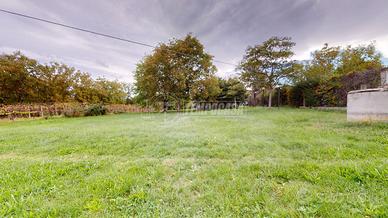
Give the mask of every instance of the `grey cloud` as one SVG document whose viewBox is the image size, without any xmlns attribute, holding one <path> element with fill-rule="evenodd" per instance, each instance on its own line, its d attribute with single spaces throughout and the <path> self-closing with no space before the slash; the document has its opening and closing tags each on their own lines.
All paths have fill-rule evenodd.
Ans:
<svg viewBox="0 0 388 218">
<path fill-rule="evenodd" d="M 374 0 L 370 1 L 358 0 L 223 0 L 152 0 L 138 1 L 114 0 L 110 1 L 102 0 L 65 1 L 57 0 L 3 0 L 0 4 L 1 8 L 49 19 L 68 24 L 111 34 L 156 45 L 173 37 L 181 37 L 190 32 L 199 38 L 204 44 L 207 50 L 217 59 L 237 63 L 241 58 L 247 46 L 257 44 L 274 35 L 291 36 L 297 44 L 295 49 L 298 58 L 326 42 L 333 44 L 344 44 L 352 42 L 369 42 L 376 39 L 379 49 L 388 57 L 388 31 L 387 27 L 388 15 L 386 11 L 388 4 L 387 0 Z M 135 64 L 146 54 L 150 53 L 151 49 L 99 37 L 7 15 L 0 13 L 0 24 L 3 30 L 0 36 L 0 52 L 9 52 L 10 49 L 21 50 L 33 55 L 41 60 L 55 59 L 77 67 L 96 76 L 104 76 L 108 78 L 132 81 Z M 234 67 L 217 63 L 219 75 L 226 76 L 232 74 Z"/>
</svg>

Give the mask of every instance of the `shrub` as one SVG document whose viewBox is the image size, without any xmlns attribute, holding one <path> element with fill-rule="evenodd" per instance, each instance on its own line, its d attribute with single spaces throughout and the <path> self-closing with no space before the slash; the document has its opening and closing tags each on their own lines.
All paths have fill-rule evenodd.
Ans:
<svg viewBox="0 0 388 218">
<path fill-rule="evenodd" d="M 83 116 L 85 112 L 82 106 L 78 106 L 74 105 L 73 106 L 65 108 L 63 112 L 63 115 L 66 117 L 79 117 Z"/>
<path fill-rule="evenodd" d="M 107 114 L 107 109 L 102 105 L 94 105 L 90 106 L 87 110 L 86 109 L 85 116 L 98 116 Z"/>
<path fill-rule="evenodd" d="M 288 104 L 292 106 L 297 106 L 295 107 L 304 106 L 310 107 L 313 106 L 318 106 L 319 104 L 319 97 L 316 92 L 317 87 L 319 86 L 319 82 L 318 81 L 310 80 L 304 80 L 306 81 L 301 81 L 295 84 L 295 86 L 291 87 L 288 91 L 287 93 L 288 97 Z"/>
</svg>

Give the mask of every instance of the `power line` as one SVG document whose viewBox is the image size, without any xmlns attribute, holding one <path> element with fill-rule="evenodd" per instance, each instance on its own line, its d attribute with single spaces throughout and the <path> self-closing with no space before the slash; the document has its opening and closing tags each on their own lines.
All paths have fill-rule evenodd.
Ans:
<svg viewBox="0 0 388 218">
<path fill-rule="evenodd" d="M 96 35 L 108 38 L 125 42 L 134 44 L 151 48 L 156 48 L 156 46 L 145 43 L 119 37 L 108 34 L 98 32 L 78 27 L 56 22 L 54 21 L 49 20 L 36 17 L 11 11 L 5 10 L 0 8 L 0 12 L 29 19 L 46 23 L 71 29 Z M 213 61 L 219 63 L 229 65 L 236 66 L 238 65 L 230 63 L 223 61 L 214 59 Z"/>
</svg>

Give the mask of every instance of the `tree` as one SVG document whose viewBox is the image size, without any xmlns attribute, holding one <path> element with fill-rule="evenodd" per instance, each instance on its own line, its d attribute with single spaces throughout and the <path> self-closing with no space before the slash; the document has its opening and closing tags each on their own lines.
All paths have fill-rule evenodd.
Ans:
<svg viewBox="0 0 388 218">
<path fill-rule="evenodd" d="M 368 45 L 362 45 L 355 47 L 348 46 L 344 48 L 340 47 L 331 47 L 326 43 L 323 48 L 312 53 L 312 60 L 307 62 L 301 63 L 302 64 L 297 71 L 293 80 L 294 86 L 291 93 L 294 97 L 289 97 L 295 100 L 298 94 L 303 101 L 303 105 L 340 106 L 346 106 L 346 96 L 349 91 L 360 88 L 360 84 L 367 85 L 374 87 L 375 82 L 378 78 L 378 73 L 373 72 L 381 70 L 382 65 L 381 58 L 381 54 L 377 52 L 373 43 Z"/>
<path fill-rule="evenodd" d="M 124 85 L 116 81 L 110 81 L 103 79 L 94 80 L 88 73 L 84 73 L 77 71 L 73 68 L 66 65 L 58 63 L 42 64 L 35 60 L 27 57 L 19 52 L 8 55 L 0 55 L 0 103 L 8 104 L 21 103 L 49 103 L 70 102 L 75 101 L 85 103 L 125 103 L 127 94 L 124 89 Z"/>
<path fill-rule="evenodd" d="M 241 102 L 245 101 L 246 97 L 246 89 L 243 83 L 237 78 L 233 78 L 225 79 L 219 78 L 219 84 L 221 91 L 217 98 L 218 101 L 229 102 L 231 102 L 236 101 Z"/>
<path fill-rule="evenodd" d="M 195 37 L 188 35 L 182 39 L 174 39 L 166 44 L 162 43 L 155 49 L 152 54 L 147 56 L 138 64 L 135 72 L 136 86 L 136 90 L 138 95 L 143 97 L 151 104 L 174 102 L 176 102 L 178 111 L 182 101 L 196 98 L 208 98 L 216 92 L 212 91 L 204 92 L 203 89 L 207 90 L 217 85 L 212 78 L 216 70 L 212 62 L 212 56 L 204 52 L 204 47 Z M 200 95 L 202 92 L 203 96 Z"/>
<path fill-rule="evenodd" d="M 95 85 L 95 82 L 91 76 L 87 73 L 83 73 L 79 71 L 75 73 L 74 78 L 73 91 L 74 95 L 74 99 L 79 102 L 85 103 L 89 102 L 90 103 L 100 103 L 100 100 L 98 95 L 97 94 L 98 92 Z"/>
<path fill-rule="evenodd" d="M 217 78 L 214 76 L 208 76 L 210 77 L 198 81 L 193 84 L 193 90 L 191 94 L 191 99 L 197 101 L 205 100 L 208 101 L 215 101 L 221 90 L 219 86 L 219 82 Z"/>
<path fill-rule="evenodd" d="M 134 95 L 136 90 L 135 89 L 135 88 L 132 83 L 123 83 L 124 92 L 126 93 L 126 104 L 133 104 L 134 102 Z"/>
<path fill-rule="evenodd" d="M 25 56 L 19 52 L 16 52 L 11 55 L 0 55 L 0 100 L 4 103 L 31 102 L 33 102 L 37 96 L 36 95 L 36 86 L 38 81 L 36 79 L 38 66 L 38 62 Z"/>
<path fill-rule="evenodd" d="M 339 59 L 339 63 L 338 67 L 336 71 L 336 75 L 347 75 L 356 72 L 361 72 L 369 70 L 376 70 L 382 68 L 382 63 L 381 59 L 382 55 L 376 51 L 375 45 L 373 43 L 365 46 L 360 45 L 356 47 L 347 46 L 341 53 Z"/>
<path fill-rule="evenodd" d="M 126 102 L 127 94 L 125 90 L 124 84 L 117 81 L 110 81 L 104 78 L 98 78 L 95 82 L 95 87 L 98 98 L 101 102 L 111 104 L 122 104 Z"/>
<path fill-rule="evenodd" d="M 337 67 L 340 61 L 339 56 L 341 49 L 340 47 L 331 47 L 326 43 L 325 43 L 322 49 L 314 51 L 312 54 L 312 60 L 307 65 L 305 73 L 305 77 L 309 79 L 316 80 L 325 81 L 331 78 L 335 73 Z"/>
<path fill-rule="evenodd" d="M 308 107 L 315 106 L 318 104 L 318 100 L 316 96 L 316 90 L 319 84 L 320 83 L 316 80 L 308 79 L 304 80 L 301 80 L 296 82 L 293 86 L 288 89 L 288 100 L 289 104 L 295 106 L 299 107 L 299 106 L 303 105 L 303 107 L 310 106 Z"/>
<path fill-rule="evenodd" d="M 48 95 L 46 101 L 42 102 L 68 102 L 73 100 L 74 82 L 74 75 L 76 71 L 75 69 L 64 64 L 52 63 L 53 64 L 43 66 L 43 75 L 42 79 L 47 85 Z"/>
<path fill-rule="evenodd" d="M 288 37 L 272 37 L 261 44 L 253 47 L 248 47 L 242 61 L 239 66 L 241 72 L 242 79 L 250 84 L 252 89 L 263 88 L 268 90 L 269 94 L 269 102 L 268 106 L 272 107 L 272 94 L 274 89 L 280 84 L 285 82 L 293 72 L 292 67 L 294 62 L 289 59 L 294 55 L 292 49 L 296 44 Z"/>
</svg>

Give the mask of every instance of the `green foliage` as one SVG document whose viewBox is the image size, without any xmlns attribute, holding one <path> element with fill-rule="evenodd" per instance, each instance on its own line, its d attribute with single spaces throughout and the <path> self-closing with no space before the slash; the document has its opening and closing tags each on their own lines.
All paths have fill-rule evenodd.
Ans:
<svg viewBox="0 0 388 218">
<path fill-rule="evenodd" d="M 381 54 L 377 52 L 375 46 L 371 44 L 363 46 L 354 47 L 348 46 L 346 48 L 336 47 L 330 47 L 326 43 L 323 48 L 312 53 L 312 60 L 301 64 L 296 69 L 296 77 L 292 79 L 294 83 L 289 93 L 289 101 L 291 105 L 298 106 L 304 105 L 307 106 L 346 106 L 347 102 L 346 94 L 350 91 L 360 89 L 362 84 L 370 88 L 378 88 L 380 76 L 378 72 L 382 67 Z"/>
<path fill-rule="evenodd" d="M 86 109 L 85 116 L 97 116 L 106 115 L 107 113 L 107 109 L 102 105 L 94 105 L 90 106 L 87 110 Z"/>
<path fill-rule="evenodd" d="M 221 91 L 220 87 L 219 86 L 219 81 L 217 77 L 213 76 L 200 80 L 197 82 L 193 84 L 191 94 L 191 100 L 204 101 L 204 100 L 209 101 L 214 101 L 217 97 Z"/>
<path fill-rule="evenodd" d="M 349 91 L 360 89 L 361 85 L 365 85 L 370 88 L 377 88 L 379 77 L 378 71 L 382 68 L 381 54 L 376 49 L 374 44 L 362 45 L 355 47 L 348 46 L 344 48 L 340 47 L 331 47 L 326 43 L 323 48 L 312 53 L 312 60 L 308 61 L 298 62 L 288 60 L 292 55 L 292 48 L 294 45 L 288 37 L 282 38 L 275 37 L 268 40 L 261 45 L 248 48 L 239 68 L 242 71 L 241 78 L 251 89 L 252 93 L 261 93 L 267 97 L 270 105 L 273 98 L 272 93 L 273 88 L 282 85 L 286 85 L 290 82 L 291 86 L 288 90 L 288 101 L 290 105 L 297 106 L 346 106 L 346 95 Z M 262 103 L 266 103 L 266 100 L 262 99 Z"/>
<path fill-rule="evenodd" d="M 354 47 L 348 46 L 344 49 L 342 51 L 340 55 L 340 63 L 336 71 L 336 75 L 346 75 L 357 72 L 362 72 L 368 70 L 374 70 L 382 68 L 382 62 L 381 60 L 382 56 L 376 49 L 374 44 L 369 44 L 369 45 Z"/>
<path fill-rule="evenodd" d="M 35 60 L 27 57 L 19 52 L 9 55 L 0 55 L 0 103 L 8 104 L 21 103 L 57 103 L 70 102 L 93 103 L 106 103 L 110 104 L 121 103 L 125 103 L 127 96 L 125 89 L 125 84 L 115 81 L 110 81 L 102 78 L 95 80 L 87 73 L 83 73 L 72 68 L 64 64 L 54 63 L 42 65 Z"/>
<path fill-rule="evenodd" d="M 67 117 L 80 117 L 85 115 L 85 110 L 83 106 L 81 105 L 75 104 L 69 107 L 66 107 L 66 108 L 63 113 L 64 116 Z"/>
<path fill-rule="evenodd" d="M 319 85 L 319 81 L 309 80 L 304 80 L 306 81 L 301 81 L 297 83 L 293 86 L 289 87 L 288 92 L 288 101 L 289 105 L 298 107 L 301 106 L 309 107 L 314 106 L 319 106 L 318 95 L 316 92 L 316 88 L 317 89 Z"/>
<path fill-rule="evenodd" d="M 182 105 L 188 102 L 195 101 L 244 101 L 246 97 L 245 86 L 249 87 L 252 95 L 256 97 L 253 102 L 257 101 L 258 95 L 267 97 L 269 107 L 277 96 L 274 92 L 275 88 L 292 85 L 288 92 L 288 100 L 291 105 L 298 106 L 346 106 L 346 93 L 352 90 L 359 89 L 362 84 L 370 88 L 378 87 L 379 71 L 382 67 L 381 55 L 376 49 L 374 44 L 362 45 L 355 47 L 331 47 L 326 43 L 322 49 L 313 52 L 311 61 L 296 62 L 291 60 L 295 43 L 288 37 L 273 37 L 258 45 L 248 48 L 238 68 L 241 72 L 240 79 L 234 78 L 226 80 L 215 78 L 216 69 L 212 62 L 212 56 L 206 53 L 203 45 L 193 35 L 188 35 L 182 39 L 174 39 L 155 48 L 152 54 L 145 57 L 137 66 L 135 73 L 136 83 L 134 87 L 117 81 L 110 81 L 103 78 L 93 79 L 90 74 L 81 72 L 64 64 L 55 63 L 41 64 L 35 60 L 27 57 L 19 52 L 9 55 L 0 55 L 0 104 L 33 103 L 52 103 L 75 102 L 91 104 L 113 104 L 136 103 L 140 105 L 153 105 L 157 107 L 164 105 L 179 110 Z M 78 117 L 79 111 L 68 111 L 69 116 L 74 113 Z M 283 100 L 284 93 L 280 93 Z M 263 104 L 267 100 L 261 99 Z"/>
<path fill-rule="evenodd" d="M 171 102 L 184 101 L 196 99 L 210 99 L 218 95 L 218 86 L 217 81 L 214 75 L 216 69 L 212 62 L 212 56 L 206 53 L 203 46 L 198 39 L 188 34 L 184 39 L 174 39 L 165 44 L 163 43 L 153 50 L 153 54 L 147 56 L 138 64 L 135 72 L 136 86 L 138 96 L 147 100 L 148 104 L 163 102 Z"/>
<path fill-rule="evenodd" d="M 98 78 L 95 82 L 94 87 L 96 91 L 97 98 L 98 98 L 100 102 L 108 104 L 116 104 L 125 103 L 126 100 L 128 95 L 125 90 L 124 84 L 117 81 L 110 81 L 106 79 L 102 78 Z"/>
<path fill-rule="evenodd" d="M 269 92 L 269 107 L 271 107 L 272 97 L 272 92 L 274 88 L 282 84 L 285 80 L 289 79 L 294 72 L 293 61 L 289 60 L 294 55 L 292 49 L 296 44 L 288 37 L 272 37 L 261 44 L 253 47 L 248 47 L 242 61 L 241 62 L 239 68 L 242 72 L 241 75 L 241 79 L 251 86 L 252 90 L 257 90 L 263 88 L 267 89 Z"/>
<path fill-rule="evenodd" d="M 40 87 L 39 80 L 35 79 L 35 75 L 37 74 L 38 63 L 34 60 L 30 59 L 23 55 L 19 52 L 12 55 L 4 55 L 0 56 L 0 97 L 1 103 L 18 102 L 22 102 L 34 100 L 36 98 L 37 90 Z"/>
<path fill-rule="evenodd" d="M 308 65 L 307 65 L 304 78 L 309 79 L 316 80 L 325 81 L 329 79 L 334 76 L 336 70 L 340 62 L 339 58 L 341 48 L 339 47 L 331 47 L 326 43 L 322 49 L 314 51 L 312 54 L 312 59 Z"/>
<path fill-rule="evenodd" d="M 227 102 L 234 102 L 232 101 L 244 102 L 247 96 L 247 91 L 244 84 L 237 78 L 233 78 L 225 79 L 219 78 L 219 84 L 221 91 L 217 98 L 217 100 Z"/>
<path fill-rule="evenodd" d="M 350 124 L 346 122 L 346 113 L 286 108 L 271 110 L 254 108 L 237 117 L 217 116 L 180 116 L 183 114 L 129 114 L 69 119 L 62 118 L 8 122 L 0 122 L 0 217 L 189 217 L 387 217 L 388 209 L 387 188 L 388 190 L 387 139 L 388 123 Z"/>
</svg>

